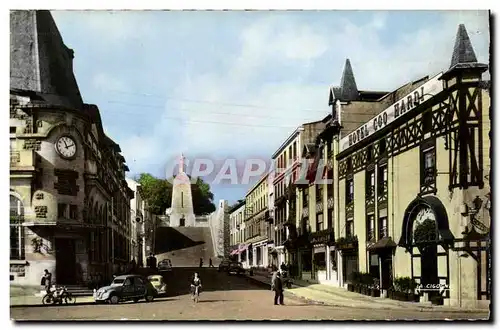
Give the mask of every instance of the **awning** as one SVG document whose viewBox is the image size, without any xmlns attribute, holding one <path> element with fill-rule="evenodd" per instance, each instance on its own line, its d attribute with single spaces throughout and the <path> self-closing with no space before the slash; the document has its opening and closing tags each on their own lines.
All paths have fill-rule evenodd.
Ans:
<svg viewBox="0 0 500 330">
<path fill-rule="evenodd" d="M 239 249 L 234 249 L 236 250 L 232 250 L 230 253 L 231 257 L 233 255 L 239 254 Z"/>
<path fill-rule="evenodd" d="M 247 250 L 249 245 L 247 244 L 240 244 L 238 251 L 238 253 L 245 252 L 243 251 Z"/>
<path fill-rule="evenodd" d="M 367 250 L 370 251 L 378 250 L 383 249 L 391 249 L 396 247 L 397 245 L 392 239 L 391 237 L 385 237 L 379 240 L 375 243 L 367 247 Z"/>
</svg>

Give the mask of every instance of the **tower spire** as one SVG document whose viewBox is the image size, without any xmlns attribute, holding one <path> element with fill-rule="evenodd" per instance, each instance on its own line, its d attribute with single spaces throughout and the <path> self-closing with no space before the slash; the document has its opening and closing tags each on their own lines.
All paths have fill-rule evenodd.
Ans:
<svg viewBox="0 0 500 330">
<path fill-rule="evenodd" d="M 477 59 L 470 40 L 466 29 L 464 24 L 460 24 L 457 31 L 456 38 L 452 56 L 450 68 L 451 68 L 458 64 L 465 63 L 476 63 Z"/>
<path fill-rule="evenodd" d="M 179 164 L 179 173 L 184 173 L 184 156 L 182 152 L 180 157 Z"/>
<path fill-rule="evenodd" d="M 356 84 L 352 68 L 348 57 L 346 60 L 344 69 L 341 80 L 340 93 L 341 99 L 344 101 L 350 101 L 358 99 L 359 93 Z"/>
</svg>

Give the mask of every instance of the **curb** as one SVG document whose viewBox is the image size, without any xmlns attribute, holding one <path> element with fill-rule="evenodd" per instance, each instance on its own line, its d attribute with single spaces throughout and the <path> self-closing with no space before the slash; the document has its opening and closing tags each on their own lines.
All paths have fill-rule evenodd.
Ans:
<svg viewBox="0 0 500 330">
<path fill-rule="evenodd" d="M 53 304 L 48 305 L 38 304 L 18 304 L 10 305 L 10 308 L 17 308 L 36 307 L 57 307 L 61 308 L 74 306 L 91 305 L 95 305 L 95 302 L 76 302 L 72 304 L 51 305 Z"/>
<path fill-rule="evenodd" d="M 488 309 L 459 309 L 443 307 L 437 307 L 431 306 L 427 307 L 417 306 L 410 306 L 405 307 L 399 306 L 368 306 L 349 304 L 337 304 L 314 300 L 304 297 L 292 292 L 288 288 L 284 291 L 293 296 L 314 304 L 327 306 L 338 307 L 358 308 L 363 309 L 378 309 L 383 310 L 387 309 L 396 310 L 409 310 L 421 312 L 432 312 L 467 313 L 488 313 L 491 311 Z M 268 286 L 269 284 L 256 279 L 246 275 L 246 277 L 254 282 L 264 285 Z M 294 284 L 292 288 L 303 288 L 303 286 L 298 285 Z M 309 288 L 310 290 L 320 292 L 324 292 L 317 289 Z M 348 299 L 348 297 L 342 297 Z"/>
</svg>

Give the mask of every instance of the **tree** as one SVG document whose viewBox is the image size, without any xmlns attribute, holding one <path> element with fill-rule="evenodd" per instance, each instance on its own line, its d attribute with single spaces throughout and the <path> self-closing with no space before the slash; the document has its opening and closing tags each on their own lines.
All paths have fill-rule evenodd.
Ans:
<svg viewBox="0 0 500 330">
<path fill-rule="evenodd" d="M 164 214 L 167 208 L 171 208 L 172 191 L 173 187 L 171 183 L 174 180 L 168 180 L 157 178 L 148 173 L 141 173 L 136 180 L 141 184 L 141 188 L 143 192 L 143 197 L 148 203 L 150 211 L 154 214 Z M 198 215 L 204 215 L 213 212 L 216 208 L 213 202 L 214 195 L 210 190 L 210 186 L 200 178 L 198 178 L 195 184 L 191 185 L 193 202 L 194 213 Z"/>
</svg>

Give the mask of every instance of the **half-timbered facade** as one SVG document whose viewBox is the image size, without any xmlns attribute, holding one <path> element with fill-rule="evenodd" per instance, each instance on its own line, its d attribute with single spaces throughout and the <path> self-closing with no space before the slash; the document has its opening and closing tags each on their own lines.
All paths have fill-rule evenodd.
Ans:
<svg viewBox="0 0 500 330">
<path fill-rule="evenodd" d="M 478 63 L 464 25 L 459 25 L 450 68 L 446 71 L 406 85 L 372 103 L 374 115 L 365 122 L 346 130 L 343 121 L 355 103 L 341 104 L 334 95 L 329 95 L 334 114 L 331 122 L 343 127 L 327 135 L 333 136 L 333 160 L 338 168 L 334 182 L 335 206 L 338 211 L 334 215 L 338 269 L 338 283 L 344 287 L 353 271 L 369 273 L 378 278 L 382 289 L 388 289 L 396 277 L 410 277 L 423 286 L 420 300 L 442 301 L 444 304 L 475 307 L 488 303 L 491 295 L 489 262 L 490 256 L 490 189 L 488 177 L 490 169 L 489 146 L 490 108 L 489 83 L 481 79 L 488 66 Z M 388 104 L 387 100 L 393 100 L 393 104 Z"/>
</svg>

